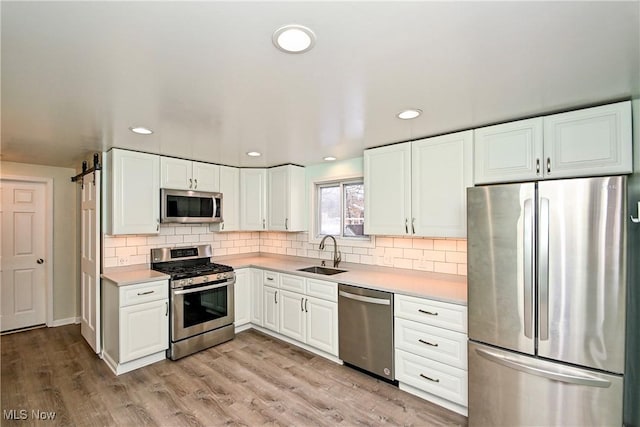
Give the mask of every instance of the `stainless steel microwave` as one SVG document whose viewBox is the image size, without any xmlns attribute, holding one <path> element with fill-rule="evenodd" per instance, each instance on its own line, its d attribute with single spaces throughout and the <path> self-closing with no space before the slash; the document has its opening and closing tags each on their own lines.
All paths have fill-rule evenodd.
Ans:
<svg viewBox="0 0 640 427">
<path fill-rule="evenodd" d="M 183 190 L 161 189 L 161 223 L 215 223 L 223 221 L 222 216 L 223 197 L 221 193 L 213 192 L 203 192 Z"/>
</svg>

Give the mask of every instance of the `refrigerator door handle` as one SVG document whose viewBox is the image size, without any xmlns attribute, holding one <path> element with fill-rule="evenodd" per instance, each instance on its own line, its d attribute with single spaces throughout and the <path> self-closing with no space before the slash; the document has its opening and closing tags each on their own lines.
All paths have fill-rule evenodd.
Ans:
<svg viewBox="0 0 640 427">
<path fill-rule="evenodd" d="M 523 240 L 524 248 L 523 253 L 524 257 L 523 268 L 524 312 L 524 333 L 527 338 L 533 338 L 532 316 L 533 300 L 533 241 L 534 240 L 532 199 L 528 199 L 524 201 L 524 215 Z"/>
<path fill-rule="evenodd" d="M 545 341 L 549 339 L 549 303 L 548 299 L 549 293 L 549 199 L 545 198 L 540 198 L 539 233 L 538 275 L 539 295 L 539 339 Z"/>
<path fill-rule="evenodd" d="M 611 381 L 582 373 L 576 372 L 570 368 L 561 367 L 560 371 L 555 372 L 529 363 L 525 363 L 513 359 L 507 356 L 484 349 L 476 348 L 476 353 L 486 359 L 510 368 L 526 373 L 542 377 L 561 382 L 578 385 L 593 387 L 607 388 L 611 386 Z"/>
</svg>

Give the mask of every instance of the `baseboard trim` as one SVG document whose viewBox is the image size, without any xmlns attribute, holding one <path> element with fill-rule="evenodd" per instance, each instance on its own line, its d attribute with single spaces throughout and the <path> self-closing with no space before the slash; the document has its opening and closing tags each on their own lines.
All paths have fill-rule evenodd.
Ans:
<svg viewBox="0 0 640 427">
<path fill-rule="evenodd" d="M 51 327 L 58 327 L 67 325 L 72 324 L 79 324 L 80 322 L 80 317 L 70 317 L 72 318 L 58 319 L 54 320 L 49 324 L 46 326 Z"/>
</svg>

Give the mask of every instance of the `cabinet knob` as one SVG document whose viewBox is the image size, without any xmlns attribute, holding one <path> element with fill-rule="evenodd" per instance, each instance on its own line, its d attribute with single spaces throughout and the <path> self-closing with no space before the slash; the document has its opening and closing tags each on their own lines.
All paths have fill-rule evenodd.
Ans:
<svg viewBox="0 0 640 427">
<path fill-rule="evenodd" d="M 39 264 L 43 264 L 44 263 L 44 259 L 40 258 L 36 261 L 38 265 Z"/>
</svg>

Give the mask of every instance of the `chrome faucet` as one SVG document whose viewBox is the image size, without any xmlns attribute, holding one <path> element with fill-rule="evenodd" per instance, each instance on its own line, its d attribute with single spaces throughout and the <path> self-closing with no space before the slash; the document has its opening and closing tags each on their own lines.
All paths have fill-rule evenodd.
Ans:
<svg viewBox="0 0 640 427">
<path fill-rule="evenodd" d="M 325 246 L 325 240 L 330 237 L 333 241 L 334 246 L 333 259 L 333 264 L 334 268 L 337 268 L 341 260 L 341 254 L 337 249 L 337 243 L 335 237 L 331 235 L 325 235 L 321 241 L 319 245 L 319 250 L 324 250 Z"/>
</svg>

